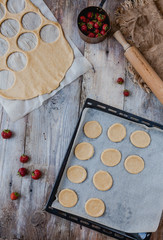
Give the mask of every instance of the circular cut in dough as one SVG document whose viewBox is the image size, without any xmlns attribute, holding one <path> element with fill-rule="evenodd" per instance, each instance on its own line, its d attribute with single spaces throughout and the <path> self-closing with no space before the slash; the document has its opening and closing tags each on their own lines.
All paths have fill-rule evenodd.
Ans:
<svg viewBox="0 0 163 240">
<path fill-rule="evenodd" d="M 107 149 L 103 151 L 101 155 L 101 161 L 102 161 L 104 165 L 112 167 L 117 165 L 121 160 L 121 152 L 119 150 L 115 149 Z"/>
<path fill-rule="evenodd" d="M 133 174 L 137 174 L 141 172 L 144 168 L 144 161 L 140 156 L 136 155 L 131 155 L 127 157 L 124 163 L 125 168 L 129 173 Z"/>
<path fill-rule="evenodd" d="M 99 217 L 103 215 L 105 211 L 105 206 L 104 202 L 100 199 L 96 198 L 90 198 L 85 204 L 85 210 L 87 214 L 93 217 Z"/>
<path fill-rule="evenodd" d="M 81 142 L 83 143 L 78 144 L 75 149 L 75 154 L 76 158 L 78 158 L 80 160 L 87 160 L 91 158 L 93 156 L 94 152 L 94 146 L 93 148 L 92 144 L 85 142 Z"/>
<path fill-rule="evenodd" d="M 82 166 L 74 165 L 76 166 L 72 166 L 68 168 L 67 172 L 67 176 L 70 181 L 74 183 L 81 183 L 86 179 L 87 175 L 87 171 Z"/>
<path fill-rule="evenodd" d="M 138 131 L 133 132 L 130 136 L 131 143 L 135 146 L 139 148 L 145 148 L 149 145 L 151 140 L 149 134 L 147 132 L 138 130 Z"/>
<path fill-rule="evenodd" d="M 93 138 L 92 139 L 96 138 L 100 136 L 102 132 L 102 128 L 100 124 L 98 123 L 100 122 L 94 121 L 91 121 L 87 122 L 84 126 L 84 131 L 85 135 L 89 138 Z"/>
<path fill-rule="evenodd" d="M 93 182 L 95 186 L 98 190 L 105 191 L 109 190 L 112 186 L 113 185 L 113 181 L 112 177 L 108 172 L 100 170 L 101 171 L 96 172 L 93 177 Z"/>
<path fill-rule="evenodd" d="M 119 123 L 117 123 L 113 124 L 113 125 L 109 127 L 108 132 L 108 138 L 113 142 L 121 142 L 126 136 L 126 129 L 123 125 Z"/>
<path fill-rule="evenodd" d="M 75 193 L 76 192 L 70 189 L 64 189 L 62 190 L 61 190 L 58 197 L 59 201 L 60 204 L 65 207 L 71 207 L 75 206 L 78 200 L 77 194 Z"/>
</svg>

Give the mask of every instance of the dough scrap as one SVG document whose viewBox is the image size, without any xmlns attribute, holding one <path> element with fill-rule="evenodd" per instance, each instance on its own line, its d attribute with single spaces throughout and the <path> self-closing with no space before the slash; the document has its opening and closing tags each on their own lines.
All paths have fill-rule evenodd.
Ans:
<svg viewBox="0 0 163 240">
<path fill-rule="evenodd" d="M 85 135 L 89 138 L 93 138 L 92 139 L 96 138 L 100 136 L 102 132 L 102 128 L 100 124 L 98 123 L 100 122 L 94 121 L 90 121 L 86 123 L 85 123 L 84 127 L 84 131 Z"/>
<path fill-rule="evenodd" d="M 103 215 L 105 211 L 105 206 L 104 202 L 100 199 L 96 198 L 90 198 L 85 204 L 85 210 L 87 214 L 93 217 L 99 217 Z"/>
<path fill-rule="evenodd" d="M 121 142 L 126 136 L 126 129 L 123 125 L 119 123 L 114 123 L 116 124 L 111 125 L 108 130 L 108 138 L 113 142 Z"/>
<path fill-rule="evenodd" d="M 139 131 L 134 131 L 130 136 L 130 140 L 133 145 L 139 148 L 145 148 L 149 146 L 151 140 L 150 136 L 147 132 L 138 130 Z"/>
<path fill-rule="evenodd" d="M 110 149 L 112 148 L 108 149 L 107 149 L 102 152 L 101 157 L 101 161 L 102 161 L 104 165 L 112 167 L 117 165 L 121 160 L 121 153 L 120 151 L 116 149 Z"/>
<path fill-rule="evenodd" d="M 83 142 L 79 144 L 75 147 L 75 154 L 76 158 L 78 158 L 80 160 L 87 160 L 91 158 L 93 156 L 94 152 L 94 146 L 93 148 L 92 144 L 85 142 Z"/>
<path fill-rule="evenodd" d="M 137 174 L 141 172 L 142 171 L 143 171 L 145 163 L 144 165 L 144 161 L 140 156 L 136 155 L 131 155 L 127 157 L 124 163 L 124 166 L 127 171 L 132 174 Z"/>
<path fill-rule="evenodd" d="M 67 177 L 71 182 L 76 183 L 81 183 L 86 179 L 87 175 L 87 171 L 82 166 L 74 165 L 76 166 L 72 166 L 68 168 L 67 173 Z"/>
<path fill-rule="evenodd" d="M 113 181 L 112 177 L 108 172 L 100 170 L 101 171 L 96 172 L 93 177 L 93 182 L 96 188 L 101 191 L 105 191 L 109 190 L 112 186 L 113 185 Z"/>
<path fill-rule="evenodd" d="M 64 189 L 60 191 L 58 198 L 60 204 L 65 207 L 71 207 L 75 206 L 78 200 L 78 197 L 76 193 L 74 193 L 76 192 L 70 189 Z"/>
</svg>

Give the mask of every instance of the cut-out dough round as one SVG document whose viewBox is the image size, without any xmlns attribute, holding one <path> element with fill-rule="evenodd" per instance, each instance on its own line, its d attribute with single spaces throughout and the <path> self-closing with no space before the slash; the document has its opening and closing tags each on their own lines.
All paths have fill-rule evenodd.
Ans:
<svg viewBox="0 0 163 240">
<path fill-rule="evenodd" d="M 11 38 L 15 36 L 19 31 L 19 24 L 17 20 L 13 19 L 6 19 L 8 20 L 4 20 L 1 25 L 1 31 L 2 35 L 4 35 L 6 37 Z"/>
<path fill-rule="evenodd" d="M 47 43 L 51 43 L 57 40 L 59 36 L 59 30 L 55 25 L 49 24 L 51 25 L 47 25 L 43 27 L 42 28 L 40 31 L 40 36 L 43 41 Z"/>
<path fill-rule="evenodd" d="M 92 217 L 99 217 L 103 215 L 105 211 L 105 206 L 104 202 L 100 199 L 96 198 L 90 198 L 85 204 L 85 209 L 86 213 Z"/>
<path fill-rule="evenodd" d="M 30 51 L 36 47 L 37 43 L 37 38 L 35 34 L 30 32 L 28 33 L 24 33 L 20 35 L 17 41 L 19 48 L 23 50 L 24 51 Z"/>
<path fill-rule="evenodd" d="M 8 57 L 7 62 L 8 67 L 14 71 L 21 71 L 24 67 L 25 69 L 25 67 L 27 63 L 27 59 L 26 57 L 23 53 L 19 52 L 15 52 L 13 53 Z"/>
<path fill-rule="evenodd" d="M 149 135 L 148 133 L 144 131 L 138 131 L 140 130 L 133 132 L 130 136 L 131 143 L 135 146 L 139 148 L 145 148 L 149 146 L 151 140 Z"/>
<path fill-rule="evenodd" d="M 107 149 L 103 151 L 101 155 L 101 161 L 102 161 L 104 165 L 112 167 L 118 165 L 121 160 L 121 152 L 119 150 L 115 149 Z"/>
<path fill-rule="evenodd" d="M 13 85 L 14 81 L 14 76 L 13 72 L 12 72 L 8 70 L 4 70 L 0 71 L 0 89 L 4 89 L 5 90 L 9 88 Z"/>
<path fill-rule="evenodd" d="M 4 56 L 8 49 L 8 45 L 7 41 L 1 38 L 0 39 L 0 57 Z"/>
<path fill-rule="evenodd" d="M 5 13 L 5 8 L 1 2 L 0 4 L 0 20 L 4 17 Z"/>
<path fill-rule="evenodd" d="M 93 139 L 96 138 L 100 136 L 102 132 L 102 128 L 100 124 L 98 123 L 100 122 L 94 121 L 91 121 L 87 122 L 84 126 L 84 132 L 86 136 Z"/>
<path fill-rule="evenodd" d="M 121 142 L 126 136 L 126 129 L 123 125 L 119 123 L 117 123 L 113 124 L 113 125 L 109 127 L 108 132 L 108 138 L 113 142 Z"/>
<path fill-rule="evenodd" d="M 93 182 L 96 188 L 101 191 L 105 191 L 109 190 L 112 186 L 113 184 L 113 180 L 111 175 L 108 172 L 101 170 L 97 172 L 96 172 L 93 177 Z"/>
<path fill-rule="evenodd" d="M 73 207 L 77 204 L 78 198 L 77 194 L 75 193 L 76 192 L 70 189 L 64 189 L 60 191 L 58 198 L 60 204 L 65 207 Z"/>
<path fill-rule="evenodd" d="M 87 160 L 91 158 L 93 156 L 94 152 L 94 146 L 93 148 L 92 144 L 85 142 L 83 142 L 79 144 L 75 147 L 75 154 L 76 158 L 78 158 L 80 160 Z"/>
<path fill-rule="evenodd" d="M 19 13 L 24 10 L 25 6 L 25 0 L 8 0 L 7 3 L 7 8 L 9 12 L 14 13 Z"/>
<path fill-rule="evenodd" d="M 142 171 L 143 171 L 145 163 L 144 165 L 144 161 L 140 156 L 136 155 L 130 155 L 132 156 L 128 156 L 125 161 L 124 164 L 125 168 L 129 173 L 133 174 L 137 174 L 141 172 Z"/>
<path fill-rule="evenodd" d="M 81 183 L 86 179 L 87 175 L 87 171 L 85 170 L 86 169 L 80 166 L 76 165 L 74 166 L 72 166 L 68 168 L 67 173 L 67 177 L 71 182 L 76 183 Z"/>
<path fill-rule="evenodd" d="M 37 13 L 33 12 L 29 12 L 25 14 L 22 19 L 22 24 L 24 28 L 25 29 L 30 30 L 34 30 L 38 28 L 41 24 L 41 19 L 39 15 Z"/>
</svg>

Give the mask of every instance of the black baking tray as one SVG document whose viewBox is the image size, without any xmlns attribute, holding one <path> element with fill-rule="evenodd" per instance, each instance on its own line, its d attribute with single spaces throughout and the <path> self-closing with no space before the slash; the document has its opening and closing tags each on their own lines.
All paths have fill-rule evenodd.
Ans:
<svg viewBox="0 0 163 240">
<path fill-rule="evenodd" d="M 92 221 L 85 218 L 62 211 L 52 207 L 52 203 L 56 198 L 55 196 L 64 171 L 66 165 L 72 148 L 73 144 L 79 125 L 83 110 L 86 108 L 91 108 L 108 113 L 114 115 L 118 116 L 122 118 L 127 119 L 134 122 L 145 125 L 148 127 L 155 127 L 160 129 L 163 130 L 163 125 L 156 123 L 146 119 L 127 112 L 108 105 L 96 101 L 92 99 L 88 98 L 85 103 L 79 119 L 73 135 L 67 151 L 62 164 L 51 194 L 45 209 L 48 212 L 61 217 L 70 221 L 77 223 L 81 225 L 97 231 L 101 233 L 120 240 L 130 240 L 128 239 L 137 240 L 149 240 L 151 236 L 151 233 L 128 233 L 113 229 L 98 223 Z"/>
</svg>

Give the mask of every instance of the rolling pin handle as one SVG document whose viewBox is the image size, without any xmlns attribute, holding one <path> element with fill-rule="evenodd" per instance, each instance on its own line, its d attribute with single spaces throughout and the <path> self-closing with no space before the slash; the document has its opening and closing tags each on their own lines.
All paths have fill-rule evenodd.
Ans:
<svg viewBox="0 0 163 240">
<path fill-rule="evenodd" d="M 122 45 L 125 51 L 130 47 L 132 46 L 125 40 L 125 39 L 119 29 L 118 31 L 116 31 L 113 35 L 116 40 Z"/>
</svg>

